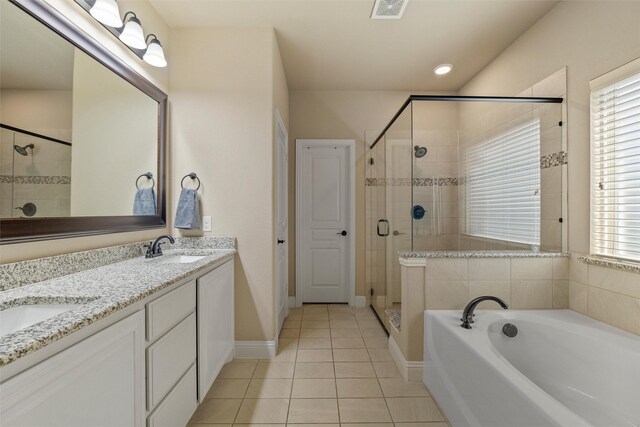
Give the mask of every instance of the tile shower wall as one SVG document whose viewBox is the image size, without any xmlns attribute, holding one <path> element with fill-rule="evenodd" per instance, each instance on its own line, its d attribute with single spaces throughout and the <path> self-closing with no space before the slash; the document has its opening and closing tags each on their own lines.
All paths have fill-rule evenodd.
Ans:
<svg viewBox="0 0 640 427">
<path fill-rule="evenodd" d="M 68 216 L 70 205 L 70 184 L 71 150 L 69 146 L 59 144 L 38 138 L 10 131 L 6 129 L 0 129 L 0 218 L 16 218 L 22 216 L 21 210 L 15 208 L 30 202 L 35 204 L 37 208 L 36 216 Z M 13 145 L 25 146 L 32 143 L 36 146 L 32 150 L 28 149 L 29 155 L 25 156 L 20 155 L 13 150 Z M 65 136 L 60 134 L 55 137 Z"/>
<path fill-rule="evenodd" d="M 573 254 L 570 260 L 569 308 L 573 310 L 626 331 L 640 335 L 640 276 L 639 272 L 626 271 L 599 265 L 589 265 L 577 259 L 583 255 Z"/>
<path fill-rule="evenodd" d="M 458 186 L 459 166 L 458 155 L 459 133 L 459 104 L 448 102 L 414 102 L 412 106 L 413 114 L 413 145 L 427 147 L 427 154 L 421 158 L 411 157 L 413 161 L 413 204 L 423 206 L 426 212 L 423 219 L 413 219 L 413 236 L 414 250 L 454 250 L 458 248 L 458 217 L 459 213 L 458 198 Z"/>
<path fill-rule="evenodd" d="M 439 250 L 454 250 L 458 248 L 458 217 L 459 213 L 458 200 L 458 130 L 445 129 L 436 131 L 420 130 L 414 132 L 414 144 L 428 148 L 428 154 L 423 158 L 414 160 L 413 204 L 423 206 L 429 214 L 413 221 L 414 232 L 414 250 L 418 251 Z"/>
<path fill-rule="evenodd" d="M 566 256 L 555 258 L 481 258 L 447 259 L 427 259 L 425 269 L 425 309 L 462 309 L 473 298 L 484 295 L 493 295 L 501 298 L 513 309 L 560 309 L 569 307 L 569 260 Z M 480 303 L 479 309 L 493 309 L 498 308 L 494 303 Z"/>
</svg>

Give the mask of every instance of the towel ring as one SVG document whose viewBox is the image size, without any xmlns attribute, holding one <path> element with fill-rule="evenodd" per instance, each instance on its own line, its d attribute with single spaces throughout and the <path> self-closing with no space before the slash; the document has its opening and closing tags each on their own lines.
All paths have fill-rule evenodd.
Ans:
<svg viewBox="0 0 640 427">
<path fill-rule="evenodd" d="M 196 173 L 195 172 L 191 172 L 183 177 L 181 181 L 181 188 L 185 188 L 184 185 L 184 181 L 186 178 L 190 178 L 193 180 L 197 180 L 198 182 L 197 188 L 195 189 L 196 191 L 200 188 L 201 182 Z"/>
<path fill-rule="evenodd" d="M 148 179 L 152 180 L 152 187 L 150 188 L 154 188 L 155 186 L 155 180 L 153 179 L 153 175 L 151 172 L 147 172 L 147 173 L 142 174 L 136 178 L 136 188 L 139 189 L 140 189 L 139 184 L 139 179 L 143 177 L 145 177 Z"/>
</svg>

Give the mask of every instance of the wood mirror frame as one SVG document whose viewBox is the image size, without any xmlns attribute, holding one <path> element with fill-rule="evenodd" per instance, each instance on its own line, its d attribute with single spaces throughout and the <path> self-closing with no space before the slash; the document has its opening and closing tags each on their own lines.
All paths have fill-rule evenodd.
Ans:
<svg viewBox="0 0 640 427">
<path fill-rule="evenodd" d="M 89 216 L 4 219 L 0 220 L 0 244 L 5 244 L 102 234 L 126 232 L 166 227 L 166 129 L 167 95 L 161 90 L 139 74 L 119 58 L 110 52 L 59 12 L 41 0 L 8 0 L 13 4 L 49 28 L 144 93 L 158 103 L 157 154 L 158 161 L 156 178 L 157 186 L 157 216 Z"/>
</svg>

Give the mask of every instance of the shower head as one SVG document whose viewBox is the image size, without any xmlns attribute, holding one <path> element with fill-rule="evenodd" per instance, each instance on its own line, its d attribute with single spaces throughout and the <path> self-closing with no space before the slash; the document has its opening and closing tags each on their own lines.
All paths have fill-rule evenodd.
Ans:
<svg viewBox="0 0 640 427">
<path fill-rule="evenodd" d="M 35 146 L 34 144 L 27 144 L 29 145 L 22 146 L 14 145 L 14 150 L 23 156 L 28 156 L 27 148 L 29 148 L 33 150 Z"/>
<path fill-rule="evenodd" d="M 415 156 L 416 158 L 420 158 L 424 157 L 427 153 L 427 148 L 416 145 L 414 148 L 415 152 Z"/>
</svg>

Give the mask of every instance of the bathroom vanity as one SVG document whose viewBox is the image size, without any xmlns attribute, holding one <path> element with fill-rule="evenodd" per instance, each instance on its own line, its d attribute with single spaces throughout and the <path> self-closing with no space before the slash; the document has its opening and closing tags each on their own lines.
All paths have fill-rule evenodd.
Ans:
<svg viewBox="0 0 640 427">
<path fill-rule="evenodd" d="M 208 390 L 224 364 L 234 357 L 234 249 L 198 249 L 167 250 L 164 256 L 153 259 L 139 257 L 0 292 L 0 313 L 14 307 L 63 306 L 66 310 L 49 318 L 0 337 L 0 409 L 2 426 L 176 426 L 185 425 Z"/>
</svg>

